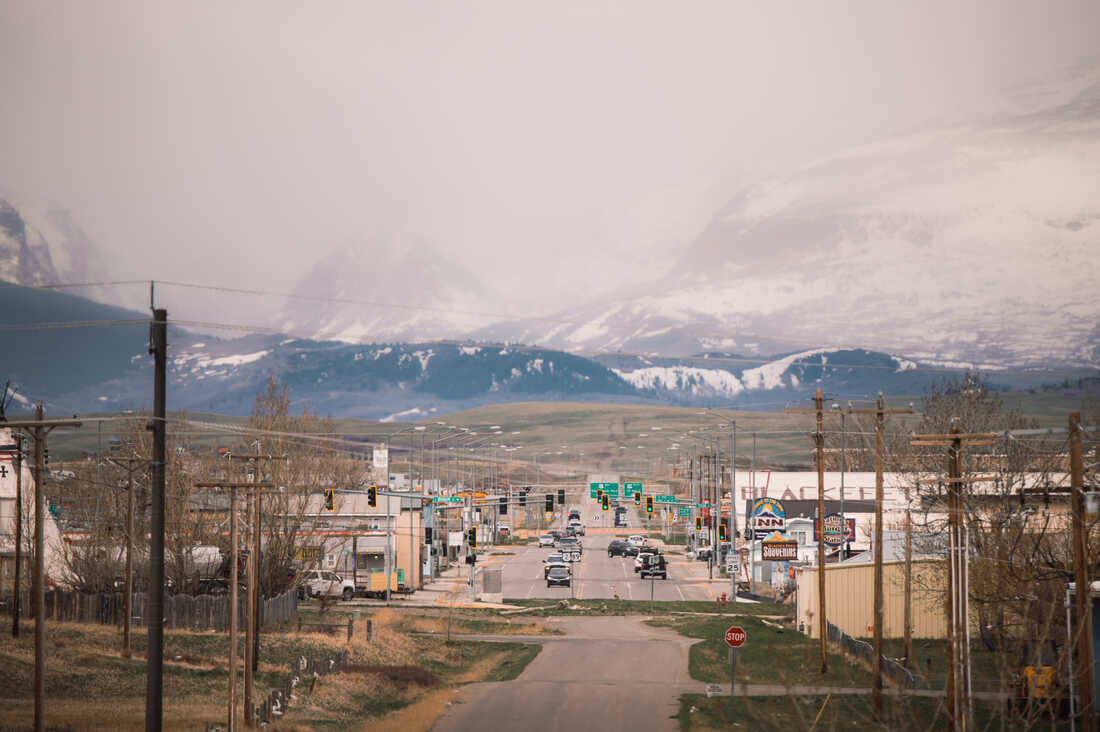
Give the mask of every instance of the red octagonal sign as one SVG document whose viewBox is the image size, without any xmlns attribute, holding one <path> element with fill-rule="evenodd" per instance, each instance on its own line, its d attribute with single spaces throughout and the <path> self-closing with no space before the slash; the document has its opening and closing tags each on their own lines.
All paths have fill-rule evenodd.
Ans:
<svg viewBox="0 0 1100 732">
<path fill-rule="evenodd" d="M 743 628 L 736 626 L 732 626 L 725 632 L 725 641 L 730 647 L 739 648 L 747 641 L 747 635 Z"/>
</svg>

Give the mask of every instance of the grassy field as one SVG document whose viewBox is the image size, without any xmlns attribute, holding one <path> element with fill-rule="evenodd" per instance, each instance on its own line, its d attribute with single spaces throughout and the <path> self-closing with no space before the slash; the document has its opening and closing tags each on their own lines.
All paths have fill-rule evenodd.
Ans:
<svg viewBox="0 0 1100 732">
<path fill-rule="evenodd" d="M 884 718 L 878 722 L 871 717 L 869 695 L 744 697 L 726 698 L 689 694 L 682 696 L 678 719 L 683 730 L 749 729 L 782 732 L 811 729 L 837 731 L 868 732 L 872 730 L 904 730 L 921 731 L 945 729 L 947 725 L 941 698 L 913 697 L 887 697 L 884 701 Z M 988 701 L 975 700 L 975 730 L 1069 729 L 1068 723 L 1055 726 L 1048 720 L 1037 719 L 1029 721 L 1005 714 L 1003 705 Z"/>
<path fill-rule="evenodd" d="M 459 685 L 471 682 L 514 679 L 539 652 L 540 646 L 518 643 L 445 642 L 445 637 L 421 633 L 441 621 L 429 617 L 409 624 L 404 616 L 383 607 L 371 615 L 374 633 L 369 641 L 361 625 L 349 644 L 344 634 L 296 633 L 266 633 L 261 636 L 260 668 L 256 676 L 257 697 L 283 685 L 290 660 L 300 655 L 313 656 L 349 650 L 349 666 L 342 672 L 321 677 L 313 690 L 300 689 L 281 727 L 298 730 L 341 730 L 373 724 L 407 726 L 397 718 L 408 707 L 416 707 L 417 723 L 427 727 Z M 52 622 L 46 626 L 46 711 L 51 729 L 141 729 L 144 725 L 145 633 L 138 629 L 133 636 L 134 659 L 123 659 L 119 652 L 119 632 L 115 627 Z M 202 729 L 207 722 L 225 721 L 228 678 L 227 636 L 223 633 L 170 631 L 165 634 L 164 713 L 166 729 Z M 4 709 L 0 730 L 29 728 L 33 721 L 33 628 L 29 623 L 20 638 L 0 644 L 0 708 Z M 495 621 L 483 616 L 461 614 L 454 625 L 463 632 L 537 632 L 529 621 Z M 336 623 L 347 616 L 327 614 Z"/>
<path fill-rule="evenodd" d="M 870 686 L 870 673 L 857 665 L 849 662 L 841 655 L 830 651 L 827 655 L 830 667 L 825 675 L 820 672 L 820 644 L 797 632 L 789 622 L 777 622 L 746 613 L 735 618 L 720 616 L 669 617 L 651 620 L 648 624 L 675 629 L 683 635 L 702 640 L 691 647 L 689 658 L 689 670 L 692 678 L 704 682 L 729 684 L 729 649 L 724 640 L 724 633 L 733 623 L 745 629 L 748 639 L 741 650 L 737 673 L 738 682 L 763 684 L 845 686 Z M 763 604 L 753 607 L 771 607 Z"/>
<path fill-rule="evenodd" d="M 475 430 L 493 425 L 501 429 L 501 440 L 522 448 L 511 453 L 513 462 L 523 461 L 526 472 L 513 478 L 533 483 L 543 470 L 554 480 L 583 480 L 586 471 L 612 471 L 652 479 L 664 479 L 678 451 L 669 449 L 674 441 L 682 440 L 681 452 L 694 444 L 680 435 L 723 421 L 736 420 L 739 434 L 738 463 L 747 465 L 752 449 L 751 432 L 761 433 L 756 442 L 757 466 L 771 468 L 810 469 L 812 415 L 785 414 L 782 405 L 771 411 L 750 411 L 688 407 L 572 402 L 526 402 L 486 406 L 432 418 Z M 1068 411 L 1089 410 L 1080 395 L 1064 392 L 1002 392 L 1006 405 L 1018 408 L 1044 426 L 1065 427 Z M 123 423 L 107 424 L 98 432 L 95 426 L 55 432 L 50 442 L 55 461 L 78 459 L 82 450 L 106 449 L 108 437 L 125 435 Z M 333 426 L 338 434 L 381 441 L 403 428 L 394 424 L 358 419 L 336 419 Z M 418 451 L 421 444 L 407 433 L 393 442 L 392 472 L 407 472 L 406 450 Z M 188 437 L 201 450 L 234 443 L 234 437 L 211 430 L 197 430 Z M 246 417 L 190 413 L 172 413 L 171 418 L 186 418 L 228 425 L 246 424 Z M 888 398 L 888 406 L 906 406 L 911 402 L 919 404 L 920 395 L 901 395 Z M 722 450 L 728 449 L 728 433 L 723 438 Z M 790 405 L 806 409 L 810 404 Z M 533 468 L 536 458 L 541 470 Z M 89 414 L 83 417 L 113 416 Z"/>
</svg>

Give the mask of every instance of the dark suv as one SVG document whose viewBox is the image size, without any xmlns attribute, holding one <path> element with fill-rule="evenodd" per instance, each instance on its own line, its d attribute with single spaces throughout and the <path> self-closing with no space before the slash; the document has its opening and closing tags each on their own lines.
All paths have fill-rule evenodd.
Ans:
<svg viewBox="0 0 1100 732">
<path fill-rule="evenodd" d="M 631 556 L 631 549 L 633 549 L 635 554 L 637 550 L 626 542 L 621 540 L 612 540 L 608 546 L 608 557 L 621 556 Z"/>
</svg>

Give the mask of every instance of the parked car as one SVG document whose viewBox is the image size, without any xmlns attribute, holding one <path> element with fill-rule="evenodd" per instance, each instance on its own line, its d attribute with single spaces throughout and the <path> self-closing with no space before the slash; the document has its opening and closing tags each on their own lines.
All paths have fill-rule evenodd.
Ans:
<svg viewBox="0 0 1100 732">
<path fill-rule="evenodd" d="M 312 597 L 342 597 L 345 601 L 351 599 L 355 592 L 354 583 L 350 580 L 346 580 L 329 570 L 308 570 L 303 577 L 303 584 L 306 588 L 307 593 Z"/>
<path fill-rule="evenodd" d="M 555 543 L 555 537 L 551 534 L 547 533 L 539 536 L 538 543 L 539 548 L 546 546 L 547 547 L 553 547 Z"/>
<path fill-rule="evenodd" d="M 549 568 L 546 578 L 548 588 L 556 585 L 569 587 L 571 584 L 571 574 L 568 567 L 557 565 Z"/>
<path fill-rule="evenodd" d="M 641 578 L 652 577 L 659 577 L 662 579 L 667 579 L 667 564 L 665 556 L 657 554 L 653 555 L 647 555 L 647 559 L 644 561 L 639 573 Z"/>
</svg>

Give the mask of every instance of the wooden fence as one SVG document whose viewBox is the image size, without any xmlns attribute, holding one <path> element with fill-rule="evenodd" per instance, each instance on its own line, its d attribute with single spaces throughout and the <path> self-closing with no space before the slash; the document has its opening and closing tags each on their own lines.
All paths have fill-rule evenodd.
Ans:
<svg viewBox="0 0 1100 732">
<path fill-rule="evenodd" d="M 47 620 L 92 623 L 121 626 L 124 619 L 124 593 L 84 593 L 72 591 L 54 590 L 45 594 L 45 613 Z M 230 603 L 228 595 L 171 595 L 164 598 L 165 628 L 182 629 L 227 631 L 229 627 L 229 613 Z M 290 590 L 282 595 L 263 601 L 260 615 L 262 627 L 272 627 L 297 622 L 297 592 Z M 133 593 L 131 623 L 137 627 L 145 626 L 150 600 L 147 593 Z M 20 592 L 21 619 L 33 620 L 29 592 Z M 244 624 L 246 604 L 242 593 L 238 603 L 238 618 Z M 11 618 L 11 594 L 0 600 L 6 614 Z"/>
</svg>

